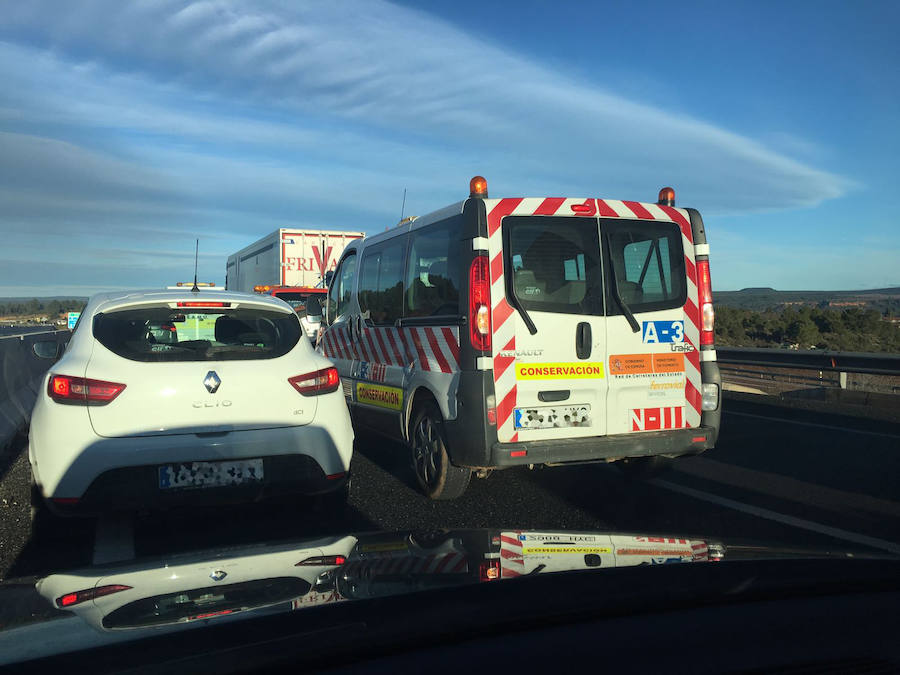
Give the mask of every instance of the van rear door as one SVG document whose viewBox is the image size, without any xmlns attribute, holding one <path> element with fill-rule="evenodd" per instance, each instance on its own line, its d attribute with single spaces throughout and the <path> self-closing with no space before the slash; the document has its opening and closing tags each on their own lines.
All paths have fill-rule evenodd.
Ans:
<svg viewBox="0 0 900 675">
<path fill-rule="evenodd" d="M 693 246 L 677 223 L 660 219 L 623 219 L 601 219 L 601 229 L 608 247 L 606 336 L 608 353 L 607 381 L 608 385 L 607 426 L 609 434 L 636 433 L 699 426 L 700 366 L 695 366 L 699 334 L 695 323 L 690 320 L 690 307 L 697 308 L 697 291 L 693 269 Z M 651 204 L 641 209 L 635 204 L 636 211 L 653 218 L 650 210 L 663 212 Z M 634 326 L 628 321 L 626 309 L 634 316 Z"/>
<path fill-rule="evenodd" d="M 606 413 L 607 380 L 605 376 L 606 340 L 601 242 L 596 211 L 579 210 L 585 200 L 557 199 L 487 199 L 492 301 L 492 346 L 499 441 L 504 442 L 557 439 L 607 434 Z"/>
</svg>

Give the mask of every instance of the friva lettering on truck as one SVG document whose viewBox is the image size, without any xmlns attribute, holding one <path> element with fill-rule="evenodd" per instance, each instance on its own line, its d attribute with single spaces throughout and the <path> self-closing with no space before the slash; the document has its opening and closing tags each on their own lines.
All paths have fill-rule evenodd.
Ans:
<svg viewBox="0 0 900 675">
<path fill-rule="evenodd" d="M 469 198 L 421 217 L 410 217 L 388 228 L 373 223 L 374 235 L 347 245 L 328 290 L 324 327 L 316 347 L 339 368 L 356 432 L 392 435 L 407 444 L 419 486 L 432 500 L 460 497 L 473 476 L 486 477 L 494 470 L 515 466 L 616 461 L 625 471 L 637 466 L 652 469 L 659 458 L 697 454 L 715 446 L 720 422 L 720 378 L 714 345 L 714 321 L 706 231 L 698 211 L 675 207 L 674 189 L 664 187 L 655 203 L 584 197 L 488 198 L 487 181 L 479 176 L 471 179 Z"/>
</svg>

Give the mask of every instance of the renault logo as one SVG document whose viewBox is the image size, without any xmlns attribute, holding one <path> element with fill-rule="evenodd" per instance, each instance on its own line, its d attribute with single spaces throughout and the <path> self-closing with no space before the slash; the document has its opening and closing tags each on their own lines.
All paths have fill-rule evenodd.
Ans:
<svg viewBox="0 0 900 675">
<path fill-rule="evenodd" d="M 203 381 L 204 385 L 210 394 L 214 394 L 218 389 L 221 383 L 221 381 L 215 371 L 209 371 Z"/>
<path fill-rule="evenodd" d="M 217 569 L 210 572 L 209 577 L 214 581 L 218 582 L 225 578 L 228 574 L 223 570 Z"/>
</svg>

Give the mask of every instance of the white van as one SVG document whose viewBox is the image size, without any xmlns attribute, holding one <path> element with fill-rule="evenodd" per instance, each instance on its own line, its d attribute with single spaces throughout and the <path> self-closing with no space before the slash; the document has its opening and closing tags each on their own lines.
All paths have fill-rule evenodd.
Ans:
<svg viewBox="0 0 900 675">
<path fill-rule="evenodd" d="M 524 465 L 622 461 L 641 470 L 666 457 L 696 454 L 714 446 L 720 423 L 720 379 L 713 339 L 713 313 L 706 234 L 698 211 L 674 207 L 674 190 L 664 187 L 657 203 L 577 198 L 488 198 L 486 180 L 474 177 L 468 199 L 346 246 L 328 292 L 326 322 L 317 346 L 338 368 L 357 434 L 378 431 L 407 442 L 421 489 L 433 499 L 452 499 L 464 493 L 473 472 L 483 478 L 493 469 Z"/>
</svg>

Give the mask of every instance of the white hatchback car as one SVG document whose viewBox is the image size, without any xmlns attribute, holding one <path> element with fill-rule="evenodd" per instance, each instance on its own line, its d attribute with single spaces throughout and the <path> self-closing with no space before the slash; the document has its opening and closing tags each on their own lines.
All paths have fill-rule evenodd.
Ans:
<svg viewBox="0 0 900 675">
<path fill-rule="evenodd" d="M 56 514 L 93 515 L 109 510 L 256 500 L 274 494 L 330 495 L 338 504 L 347 497 L 354 434 L 337 371 L 330 361 L 313 350 L 290 306 L 269 296 L 223 291 L 166 290 L 99 294 L 88 302 L 63 356 L 48 372 L 32 415 L 29 439 L 29 455 L 36 492 Z"/>
</svg>

